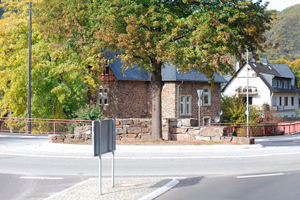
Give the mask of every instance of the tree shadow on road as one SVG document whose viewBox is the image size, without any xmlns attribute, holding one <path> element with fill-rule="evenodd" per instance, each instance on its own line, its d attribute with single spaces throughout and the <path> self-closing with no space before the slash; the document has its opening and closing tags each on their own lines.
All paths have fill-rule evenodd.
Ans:
<svg viewBox="0 0 300 200">
<path fill-rule="evenodd" d="M 185 179 L 181 179 L 180 181 L 180 185 L 179 183 L 175 188 L 179 188 L 189 186 L 196 185 L 205 177 L 203 176 L 199 177 L 193 177 Z"/>
</svg>

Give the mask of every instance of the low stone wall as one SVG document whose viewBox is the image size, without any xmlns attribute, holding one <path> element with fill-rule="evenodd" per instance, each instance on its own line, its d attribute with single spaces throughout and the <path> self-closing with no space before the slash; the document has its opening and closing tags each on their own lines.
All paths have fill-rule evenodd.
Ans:
<svg viewBox="0 0 300 200">
<path fill-rule="evenodd" d="M 223 126 L 208 126 L 198 127 L 197 125 L 198 123 L 196 119 L 163 119 L 162 127 L 163 131 L 163 139 L 165 140 L 182 141 L 180 142 L 189 141 L 194 141 L 217 142 L 224 143 L 247 144 L 255 144 L 254 138 L 234 137 L 228 135 L 227 131 L 227 127 Z M 146 119 L 133 118 L 131 119 L 116 119 L 116 141 L 126 141 L 151 140 L 152 134 L 152 120 L 148 118 Z M 52 143 L 92 143 L 92 131 L 90 126 L 84 126 L 82 127 L 76 127 L 73 135 L 50 135 L 48 140 Z"/>
<path fill-rule="evenodd" d="M 52 143 L 63 143 L 72 144 L 83 143 L 92 144 L 92 130 L 91 126 L 83 126 L 79 127 L 75 127 L 74 132 L 74 134 L 57 134 L 49 135 L 49 142 Z"/>
</svg>

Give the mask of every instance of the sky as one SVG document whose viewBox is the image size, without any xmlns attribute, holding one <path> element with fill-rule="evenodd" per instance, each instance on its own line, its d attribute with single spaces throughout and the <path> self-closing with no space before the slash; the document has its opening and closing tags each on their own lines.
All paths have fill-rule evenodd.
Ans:
<svg viewBox="0 0 300 200">
<path fill-rule="evenodd" d="M 263 0 L 263 3 L 267 2 L 268 1 L 269 1 L 268 10 L 272 10 L 274 9 L 278 11 L 281 11 L 291 6 L 298 4 L 300 4 L 300 0 Z"/>
</svg>

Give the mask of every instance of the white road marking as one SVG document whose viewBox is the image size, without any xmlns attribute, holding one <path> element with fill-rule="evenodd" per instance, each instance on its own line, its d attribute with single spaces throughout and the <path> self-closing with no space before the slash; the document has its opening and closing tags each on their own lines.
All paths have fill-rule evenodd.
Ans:
<svg viewBox="0 0 300 200">
<path fill-rule="evenodd" d="M 241 176 L 237 176 L 238 179 L 251 178 L 265 177 L 276 176 L 281 176 L 286 174 L 283 173 L 275 173 L 271 174 L 265 174 L 253 175 Z"/>
<path fill-rule="evenodd" d="M 42 180 L 61 180 L 64 178 L 62 177 L 31 177 L 23 176 L 19 178 L 22 179 L 27 179 Z"/>
<path fill-rule="evenodd" d="M 190 156 L 174 157 L 170 156 L 162 157 L 154 157 L 156 156 L 151 157 L 147 156 L 143 157 L 139 157 L 115 156 L 115 159 L 122 160 L 148 160 L 152 159 L 154 160 L 175 159 L 184 159 L 182 160 L 191 159 L 218 159 L 239 158 L 246 158 L 261 157 L 278 156 L 291 155 L 295 155 L 300 154 L 300 150 L 296 152 L 292 152 L 282 153 L 281 152 L 277 153 L 262 154 L 244 155 L 234 155 L 214 156 Z M 94 157 L 91 152 L 91 156 L 85 155 L 87 156 L 74 156 L 68 155 L 70 156 L 58 155 L 49 155 L 45 154 L 37 155 L 33 155 L 14 153 L 0 153 L 0 155 L 12 156 L 33 157 L 54 158 L 60 158 L 81 159 L 99 159 L 99 157 Z M 111 159 L 111 157 L 102 157 L 102 159 Z"/>
</svg>

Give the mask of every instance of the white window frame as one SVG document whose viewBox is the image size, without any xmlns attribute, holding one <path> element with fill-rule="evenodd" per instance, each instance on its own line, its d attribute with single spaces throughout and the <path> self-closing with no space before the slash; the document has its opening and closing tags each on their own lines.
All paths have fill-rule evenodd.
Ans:
<svg viewBox="0 0 300 200">
<path fill-rule="evenodd" d="M 282 88 L 282 80 L 278 80 L 278 88 Z"/>
<path fill-rule="evenodd" d="M 272 81 L 272 86 L 277 88 L 277 81 L 278 80 L 274 79 Z"/>
<path fill-rule="evenodd" d="M 282 97 L 280 95 L 279 100 L 279 106 L 282 106 Z"/>
<path fill-rule="evenodd" d="M 277 106 L 277 97 L 275 96 L 273 96 L 272 102 L 272 106 Z"/>
<path fill-rule="evenodd" d="M 288 88 L 288 81 L 284 81 L 284 88 Z"/>
<path fill-rule="evenodd" d="M 180 114 L 183 115 L 191 115 L 192 113 L 192 97 L 191 95 L 188 95 L 184 96 L 180 96 Z"/>
<path fill-rule="evenodd" d="M 108 88 L 102 87 L 104 88 L 100 87 L 102 88 L 99 88 L 98 97 L 98 103 L 101 107 L 102 106 L 108 105 Z"/>
<path fill-rule="evenodd" d="M 184 96 L 180 96 L 180 114 L 183 115 L 186 113 L 184 112 L 185 110 L 185 97 Z"/>
<path fill-rule="evenodd" d="M 209 88 L 204 88 L 203 91 L 203 105 L 211 105 L 211 93 Z M 208 98 L 208 102 L 205 102 L 205 96 L 209 97 Z M 209 91 L 204 91 L 207 90 Z"/>
<path fill-rule="evenodd" d="M 284 106 L 288 106 L 288 97 L 284 97 Z"/>
<path fill-rule="evenodd" d="M 211 117 L 207 116 L 204 116 L 203 118 L 203 122 L 204 126 L 210 126 L 211 122 Z M 204 121 L 207 119 L 210 121 L 208 123 Z"/>
</svg>

